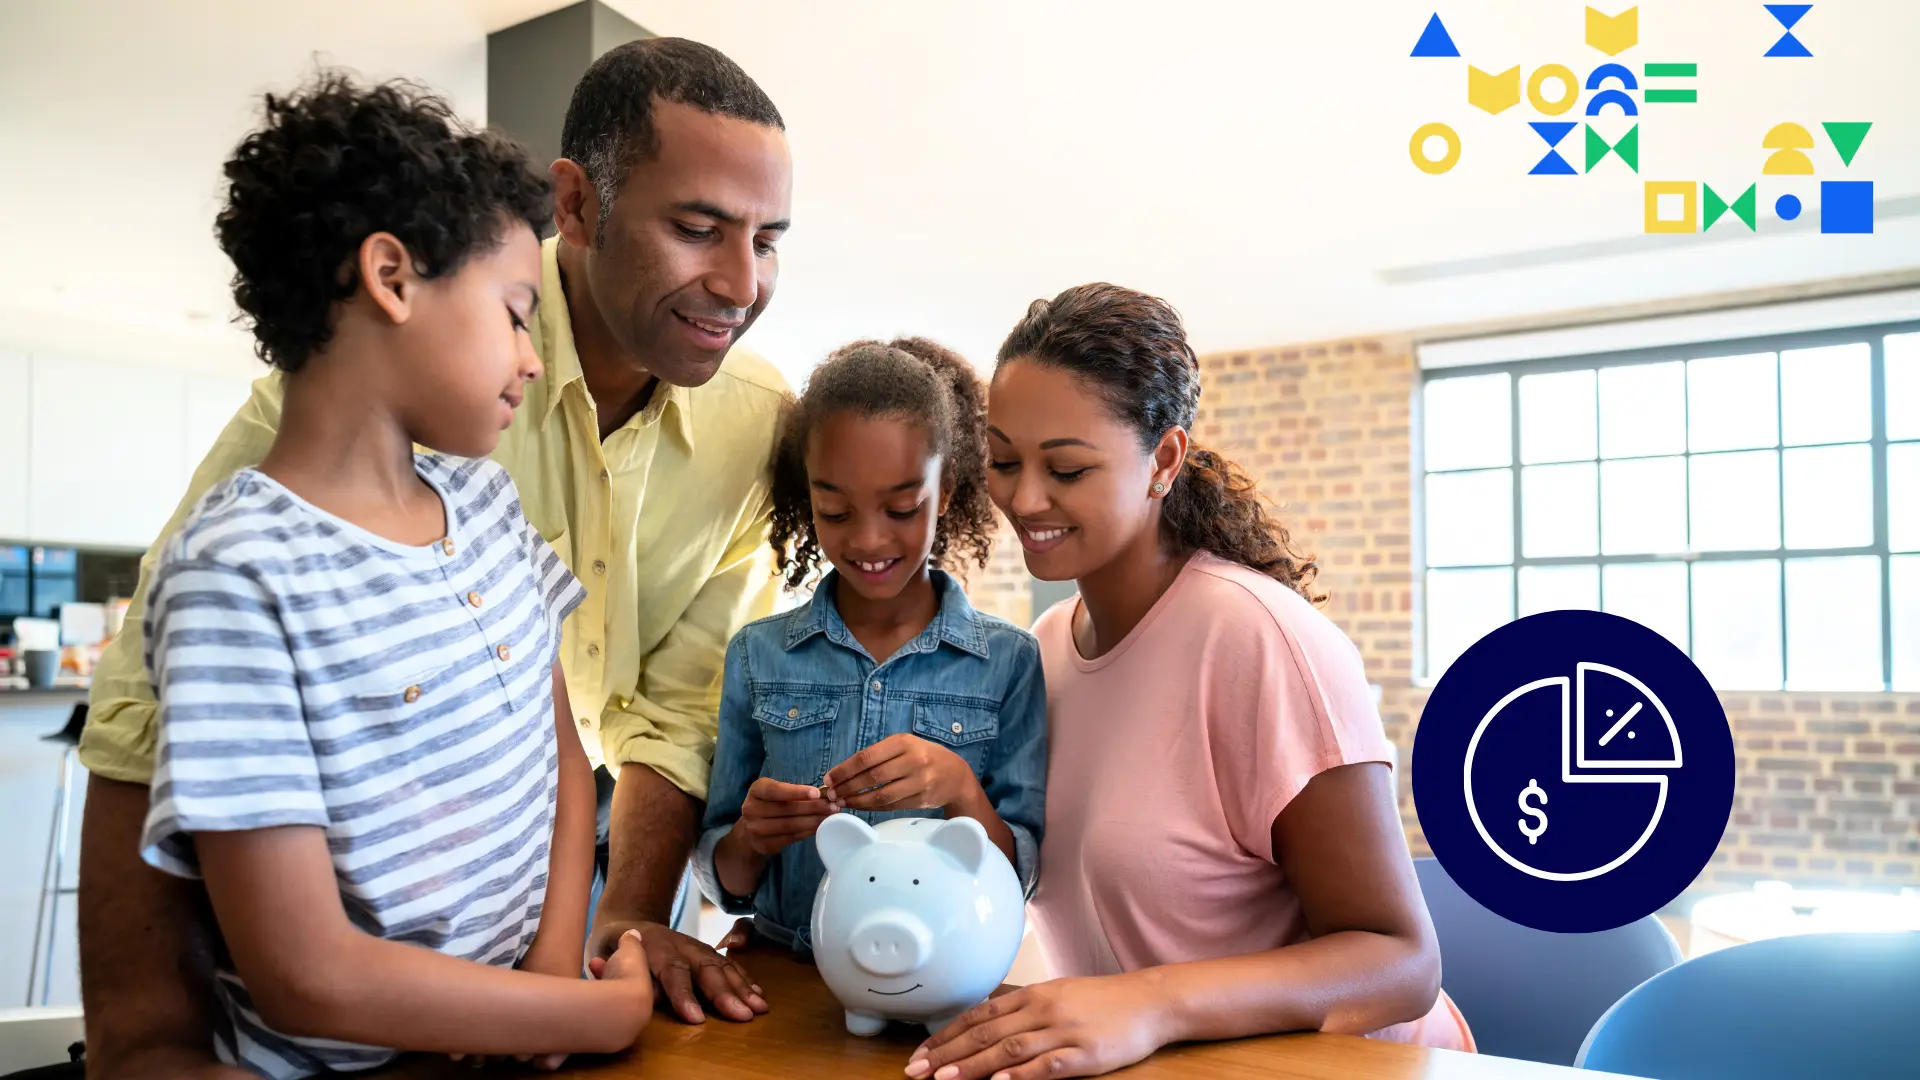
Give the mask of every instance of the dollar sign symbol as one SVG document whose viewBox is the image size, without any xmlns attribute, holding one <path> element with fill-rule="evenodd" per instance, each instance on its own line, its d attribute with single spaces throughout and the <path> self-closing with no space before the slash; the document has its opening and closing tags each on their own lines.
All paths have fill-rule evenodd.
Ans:
<svg viewBox="0 0 1920 1080">
<path fill-rule="evenodd" d="M 1532 824 L 1526 819 L 1517 823 L 1521 831 L 1527 836 L 1530 845 L 1537 844 L 1538 839 L 1548 830 L 1548 817 L 1542 809 L 1529 803 L 1529 796 L 1537 796 L 1539 803 L 1544 804 L 1548 801 L 1547 793 L 1537 785 L 1537 781 L 1530 779 L 1529 784 L 1519 793 L 1517 801 L 1522 813 L 1533 819 L 1537 819 L 1537 824 Z"/>
</svg>

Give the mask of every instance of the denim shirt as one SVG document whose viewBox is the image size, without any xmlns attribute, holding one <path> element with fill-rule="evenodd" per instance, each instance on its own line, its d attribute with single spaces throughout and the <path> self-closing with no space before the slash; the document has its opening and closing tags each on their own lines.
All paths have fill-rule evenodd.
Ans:
<svg viewBox="0 0 1920 1080">
<path fill-rule="evenodd" d="M 787 783 L 820 786 L 827 772 L 863 748 L 905 732 L 956 752 L 969 765 L 1014 838 L 1016 871 L 1029 898 L 1037 876 L 1047 766 L 1045 722 L 1046 697 L 1037 639 L 1020 627 L 974 610 L 954 578 L 935 569 L 931 574 L 940 606 L 931 624 L 884 663 L 877 664 L 844 624 L 834 600 L 837 573 L 830 571 L 807 604 L 744 627 L 731 641 L 725 663 L 719 730 L 702 834 L 694 859 L 694 872 L 707 897 L 730 914 L 753 915 L 757 932 L 808 955 L 812 904 L 825 871 L 812 838 L 791 844 L 769 860 L 751 899 L 728 896 L 720 885 L 714 863 L 715 846 L 737 820 L 749 788 L 762 775 Z M 872 824 L 893 817 L 940 817 L 940 809 L 887 812 L 850 811 Z"/>
</svg>

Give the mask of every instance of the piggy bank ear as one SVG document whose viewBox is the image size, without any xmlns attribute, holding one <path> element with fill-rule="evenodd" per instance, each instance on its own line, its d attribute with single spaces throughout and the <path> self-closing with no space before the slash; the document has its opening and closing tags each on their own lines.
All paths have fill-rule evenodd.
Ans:
<svg viewBox="0 0 1920 1080">
<path fill-rule="evenodd" d="M 877 842 L 877 837 L 873 829 L 862 819 L 852 814 L 836 813 L 826 818 L 816 830 L 816 846 L 826 868 L 830 873 L 842 862 L 861 848 Z"/>
<path fill-rule="evenodd" d="M 949 820 L 936 829 L 928 842 L 930 846 L 955 858 L 967 873 L 976 874 L 982 870 L 992 844 L 983 826 L 977 820 L 962 817 Z"/>
</svg>

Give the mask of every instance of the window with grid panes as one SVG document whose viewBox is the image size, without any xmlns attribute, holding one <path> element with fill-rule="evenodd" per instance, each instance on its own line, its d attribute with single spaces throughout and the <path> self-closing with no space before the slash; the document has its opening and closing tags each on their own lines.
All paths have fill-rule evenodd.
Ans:
<svg viewBox="0 0 1920 1080">
<path fill-rule="evenodd" d="M 1554 609 L 1595 609 L 1631 618 L 1671 639 L 1723 690 L 1920 690 L 1920 323 L 1428 372 L 1422 385 L 1421 497 L 1424 673 L 1434 679 L 1478 637 L 1515 618 Z"/>
</svg>

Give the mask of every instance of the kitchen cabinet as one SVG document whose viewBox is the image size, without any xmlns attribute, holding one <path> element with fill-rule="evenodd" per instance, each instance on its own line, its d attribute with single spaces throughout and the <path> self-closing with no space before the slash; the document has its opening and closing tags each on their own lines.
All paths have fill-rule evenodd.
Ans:
<svg viewBox="0 0 1920 1080">
<path fill-rule="evenodd" d="M 200 374 L 188 375 L 185 382 L 184 477 L 190 479 L 223 430 L 251 393 L 252 380 L 231 376 Z M 184 493 L 184 485 L 175 497 Z"/>
<path fill-rule="evenodd" d="M 30 362 L 25 355 L 0 352 L 0 538 L 26 539 L 28 528 L 30 397 Z"/>
<path fill-rule="evenodd" d="M 82 358 L 36 356 L 33 364 L 29 520 L 34 539 L 79 544 L 144 547 L 153 540 L 167 520 L 184 486 L 184 376 L 180 371 L 106 363 Z"/>
<path fill-rule="evenodd" d="M 19 389 L 0 398 L 0 538 L 50 544 L 145 549 L 156 539 L 178 503 L 196 467 L 250 392 L 251 380 L 237 375 L 196 372 L 70 356 L 0 354 L 0 386 Z"/>
</svg>

